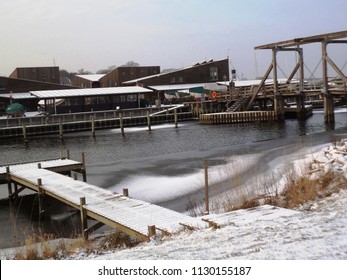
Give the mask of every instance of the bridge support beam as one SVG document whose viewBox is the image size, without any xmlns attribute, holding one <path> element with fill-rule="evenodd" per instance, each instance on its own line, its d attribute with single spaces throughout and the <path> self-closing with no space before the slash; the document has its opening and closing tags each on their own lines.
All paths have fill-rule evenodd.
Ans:
<svg viewBox="0 0 347 280">
<path fill-rule="evenodd" d="M 334 123 L 335 120 L 334 115 L 334 104 L 332 95 L 329 93 L 328 76 L 328 63 L 327 50 L 327 46 L 328 42 L 323 40 L 322 45 L 322 65 L 323 85 L 322 91 L 324 103 L 324 117 L 325 123 Z"/>
<path fill-rule="evenodd" d="M 306 114 L 305 101 L 305 97 L 303 93 L 302 93 L 298 96 L 296 96 L 297 112 L 297 118 L 300 119 L 306 119 Z"/>
<path fill-rule="evenodd" d="M 275 113 L 277 116 L 278 120 L 284 120 L 285 118 L 284 103 L 283 99 L 280 95 L 278 84 L 277 65 L 277 54 L 278 50 L 277 48 L 273 48 L 272 51 L 272 69 L 273 73 L 274 91 L 274 107 Z"/>
</svg>

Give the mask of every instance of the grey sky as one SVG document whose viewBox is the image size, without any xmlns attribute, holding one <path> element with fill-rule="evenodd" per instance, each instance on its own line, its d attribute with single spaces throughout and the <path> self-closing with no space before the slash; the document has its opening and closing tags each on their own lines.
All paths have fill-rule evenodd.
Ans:
<svg viewBox="0 0 347 280">
<path fill-rule="evenodd" d="M 111 65 L 121 65 L 132 59 L 142 65 L 158 65 L 162 68 L 178 68 L 206 59 L 220 59 L 230 56 L 231 66 L 235 67 L 240 75 L 250 78 L 264 74 L 272 55 L 267 51 L 253 51 L 255 46 L 273 42 L 324 33 L 347 30 L 347 1 L 341 0 L 262 0 L 160 0 L 68 0 L 1 0 L 0 32 L 0 50 L 1 56 L 0 75 L 8 76 L 16 67 L 37 66 L 48 66 L 54 63 L 62 69 L 76 71 L 83 68 L 92 72 L 106 68 Z M 320 45 L 309 46 L 304 54 L 307 65 L 312 71 L 320 60 Z M 333 50 L 336 63 L 341 66 L 347 61 L 346 50 L 347 46 L 340 46 Z M 283 70 L 290 69 L 292 57 L 283 56 L 280 66 Z"/>
</svg>

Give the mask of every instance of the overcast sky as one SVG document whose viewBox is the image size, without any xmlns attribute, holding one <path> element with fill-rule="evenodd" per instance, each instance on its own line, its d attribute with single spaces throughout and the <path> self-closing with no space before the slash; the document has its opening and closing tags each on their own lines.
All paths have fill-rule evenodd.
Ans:
<svg viewBox="0 0 347 280">
<path fill-rule="evenodd" d="M 0 33 L 0 75 L 7 76 L 17 67 L 48 66 L 56 65 L 71 72 L 82 69 L 94 72 L 112 65 L 121 65 L 132 59 L 142 65 L 159 65 L 161 69 L 180 68 L 205 59 L 221 59 L 230 56 L 230 67 L 235 67 L 238 74 L 250 79 L 258 75 L 263 75 L 271 60 L 271 51 L 254 51 L 255 46 L 279 41 L 325 33 L 347 30 L 347 1 L 341 0 L 185 0 L 1 0 Z M 320 59 L 320 45 L 316 44 L 305 52 L 306 63 L 312 73 Z M 337 47 L 334 53 L 337 64 L 342 67 L 347 60 L 347 45 Z M 281 70 L 290 72 L 291 57 L 282 57 Z"/>
</svg>

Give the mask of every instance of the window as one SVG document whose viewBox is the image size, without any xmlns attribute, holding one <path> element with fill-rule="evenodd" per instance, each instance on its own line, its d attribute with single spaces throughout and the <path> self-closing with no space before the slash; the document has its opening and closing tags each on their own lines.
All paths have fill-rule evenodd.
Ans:
<svg viewBox="0 0 347 280">
<path fill-rule="evenodd" d="M 120 103 L 121 101 L 120 96 L 114 95 L 113 98 L 113 103 Z"/>
<path fill-rule="evenodd" d="M 218 80 L 218 68 L 216 67 L 210 67 L 210 80 L 214 81 Z"/>
<path fill-rule="evenodd" d="M 127 102 L 136 102 L 137 100 L 137 95 L 135 94 L 129 94 L 131 95 L 127 95 Z"/>
<path fill-rule="evenodd" d="M 175 77 L 171 77 L 170 79 L 170 83 L 175 83 L 176 80 Z"/>
<path fill-rule="evenodd" d="M 179 77 L 178 80 L 178 82 L 182 83 L 183 81 L 183 77 Z"/>
</svg>

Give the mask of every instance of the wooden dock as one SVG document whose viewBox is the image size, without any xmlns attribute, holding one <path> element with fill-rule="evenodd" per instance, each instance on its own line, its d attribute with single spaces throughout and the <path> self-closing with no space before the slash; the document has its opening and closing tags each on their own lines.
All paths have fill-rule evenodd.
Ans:
<svg viewBox="0 0 347 280">
<path fill-rule="evenodd" d="M 147 240 L 158 231 L 167 234 L 175 233 L 184 228 L 202 228 L 208 225 L 201 220 L 146 202 L 120 194 L 77 180 L 65 175 L 52 171 L 53 170 L 63 170 L 67 173 L 67 165 L 76 171 L 79 164 L 66 159 L 60 162 L 54 161 L 42 162 L 42 164 L 36 163 L 20 164 L 4 167 L 0 167 L 0 175 L 2 179 L 2 183 L 7 182 L 9 186 L 13 184 L 36 191 L 39 196 L 39 206 L 40 212 L 44 210 L 41 202 L 46 195 L 54 198 L 80 211 L 81 215 L 82 233 L 83 238 L 87 238 L 89 233 L 95 230 L 103 225 L 107 225 L 119 231 L 121 231 L 142 241 Z M 89 228 L 87 225 L 87 217 L 97 220 L 99 223 Z M 10 196 L 14 194 L 13 191 Z"/>
<path fill-rule="evenodd" d="M 0 118 L 0 138 L 9 138 L 20 137 L 27 141 L 30 136 L 53 134 L 59 135 L 61 139 L 65 133 L 84 131 L 90 131 L 94 135 L 98 129 L 120 128 L 124 133 L 124 127 L 137 126 L 144 126 L 152 124 L 157 124 L 161 123 L 174 122 L 176 127 L 178 121 L 188 120 L 192 120 L 192 113 L 184 106 L 173 106 L 169 107 L 157 107 L 134 109 L 116 110 L 75 113 L 52 115 L 44 115 L 27 117 L 11 118 Z"/>
<path fill-rule="evenodd" d="M 199 124 L 230 124 L 234 123 L 257 122 L 271 121 L 278 120 L 274 111 L 247 111 L 243 112 L 225 112 L 221 113 L 201 114 L 199 117 Z"/>
</svg>

